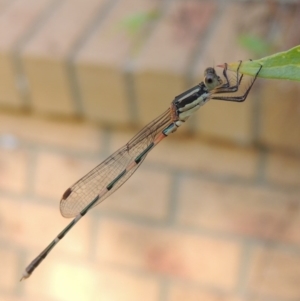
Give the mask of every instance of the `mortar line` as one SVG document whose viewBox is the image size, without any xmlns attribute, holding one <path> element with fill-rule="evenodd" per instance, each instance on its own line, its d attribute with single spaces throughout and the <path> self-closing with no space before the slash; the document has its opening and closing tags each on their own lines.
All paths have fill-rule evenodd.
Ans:
<svg viewBox="0 0 300 301">
<path fill-rule="evenodd" d="M 210 41 L 218 27 L 221 21 L 221 16 L 223 11 L 226 4 L 225 0 L 221 2 L 218 6 L 214 15 L 211 19 L 212 19 L 207 28 L 203 34 L 201 39 L 196 47 L 189 64 L 188 65 L 187 70 L 185 75 L 186 79 L 186 87 L 192 86 L 194 82 L 194 78 L 197 71 L 195 68 L 197 66 L 197 62 L 201 59 L 206 49 L 209 47 Z M 188 125 L 188 134 L 195 134 L 197 130 L 196 129 L 196 118 L 200 119 L 200 116 L 193 116 L 190 121 Z"/>
<path fill-rule="evenodd" d="M 122 68 L 123 72 L 123 76 L 125 84 L 125 91 L 126 95 L 125 96 L 127 104 L 127 110 L 129 113 L 129 118 L 134 126 L 139 124 L 139 110 L 136 90 L 134 72 L 135 74 L 135 57 L 129 57 L 125 62 Z M 147 46 L 148 41 L 151 37 L 152 32 L 157 28 L 162 20 L 162 16 L 164 16 L 169 5 L 171 5 L 171 0 L 164 0 L 160 5 L 159 9 L 160 14 L 158 18 L 148 29 L 144 34 L 144 36 L 148 36 L 146 41 L 144 40 L 143 44 L 139 46 L 141 50 L 142 49 Z M 137 36 L 131 44 L 132 48 L 138 42 L 139 38 Z"/>
<path fill-rule="evenodd" d="M 55 0 L 50 3 L 38 17 L 34 23 L 28 31 L 17 41 L 13 47 L 12 53 L 15 73 L 15 81 L 17 85 L 18 89 L 18 93 L 20 96 L 23 104 L 23 108 L 30 109 L 31 100 L 29 84 L 27 79 L 22 60 L 21 55 L 22 48 L 24 48 L 25 44 L 29 42 L 32 37 L 36 34 L 51 16 L 55 11 L 65 0 L 61 1 L 62 0 Z"/>
<path fill-rule="evenodd" d="M 80 81 L 78 78 L 76 67 L 76 57 L 85 44 L 92 35 L 96 30 L 101 23 L 105 20 L 111 9 L 116 6 L 119 0 L 106 0 L 105 4 L 101 5 L 92 21 L 90 22 L 82 32 L 82 33 L 75 43 L 67 58 L 65 62 L 68 76 L 71 95 L 73 102 L 76 114 L 81 117 L 84 117 L 85 113 L 84 105 L 84 101 L 80 87 Z"/>
<path fill-rule="evenodd" d="M 247 298 L 247 284 L 249 268 L 250 267 L 251 253 L 253 248 L 252 243 L 251 241 L 245 241 L 242 247 L 242 252 L 239 267 L 236 286 L 236 291 L 238 296 L 242 298 L 242 299 Z"/>
<path fill-rule="evenodd" d="M 224 9 L 225 3 L 227 2 L 221 1 L 221 5 L 219 5 L 204 32 L 201 34 L 201 38 L 197 44 L 188 64 L 185 76 L 186 76 L 186 83 L 187 87 L 193 85 L 194 81 L 195 74 L 196 72 L 195 67 L 210 43 L 210 41 L 218 27 L 221 21 L 221 15 Z"/>
<path fill-rule="evenodd" d="M 168 208 L 167 212 L 168 212 L 167 222 L 171 225 L 176 224 L 176 220 L 178 216 L 179 208 L 179 193 L 181 184 L 182 176 L 179 172 L 172 172 L 170 173 L 171 177 L 171 182 L 169 190 L 168 204 Z"/>
<path fill-rule="evenodd" d="M 160 282 L 160 290 L 159 294 L 158 301 L 164 301 L 168 300 L 169 292 L 170 291 L 169 286 L 169 280 L 167 276 L 161 276 L 159 280 Z"/>
</svg>

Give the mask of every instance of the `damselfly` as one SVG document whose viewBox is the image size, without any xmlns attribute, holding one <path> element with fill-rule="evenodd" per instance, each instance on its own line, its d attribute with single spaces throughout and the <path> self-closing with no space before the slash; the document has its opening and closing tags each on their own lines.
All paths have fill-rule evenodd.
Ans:
<svg viewBox="0 0 300 301">
<path fill-rule="evenodd" d="M 204 75 L 204 81 L 174 98 L 170 106 L 166 111 L 147 125 L 135 136 L 127 143 L 65 191 L 60 202 L 60 211 L 63 216 L 68 218 L 75 217 L 57 236 L 27 267 L 22 276 L 21 280 L 29 277 L 35 269 L 43 260 L 55 246 L 86 213 L 105 199 L 127 181 L 142 163 L 150 151 L 160 142 L 174 132 L 195 112 L 210 99 L 215 99 L 238 102 L 243 102 L 246 98 L 261 68 L 257 72 L 256 77 L 251 77 L 249 81 L 246 80 L 246 85 L 242 84 L 244 77 L 237 71 L 233 79 L 228 77 L 227 70 L 226 64 L 223 72 L 224 80 L 219 77 L 213 68 L 206 68 Z"/>
</svg>

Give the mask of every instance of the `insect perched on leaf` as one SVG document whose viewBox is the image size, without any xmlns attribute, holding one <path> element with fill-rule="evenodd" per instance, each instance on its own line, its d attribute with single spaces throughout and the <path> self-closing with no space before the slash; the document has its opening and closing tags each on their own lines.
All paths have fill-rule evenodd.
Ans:
<svg viewBox="0 0 300 301">
<path fill-rule="evenodd" d="M 204 73 L 204 80 L 200 83 L 190 89 L 175 97 L 170 106 L 167 110 L 147 125 L 127 143 L 115 152 L 65 191 L 60 202 L 60 210 L 62 215 L 69 218 L 75 217 L 57 236 L 27 267 L 22 276 L 21 280 L 29 277 L 35 269 L 44 259 L 54 247 L 69 231 L 89 210 L 97 205 L 122 186 L 132 175 L 142 163 L 150 151 L 160 142 L 174 132 L 193 114 L 203 105 L 212 99 L 228 101 L 241 102 L 245 100 L 261 68 L 259 68 L 255 76 L 247 78 L 240 74 L 237 70 L 233 77 L 229 77 L 225 63 L 225 67 L 223 72 L 224 80 L 219 77 L 214 68 L 207 68 Z"/>
</svg>

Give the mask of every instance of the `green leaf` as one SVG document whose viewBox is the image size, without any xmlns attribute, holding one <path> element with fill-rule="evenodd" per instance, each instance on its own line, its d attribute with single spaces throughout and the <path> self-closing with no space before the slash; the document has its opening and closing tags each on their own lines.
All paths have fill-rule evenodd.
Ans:
<svg viewBox="0 0 300 301">
<path fill-rule="evenodd" d="M 300 45 L 287 51 L 274 54 L 270 56 L 265 57 L 261 59 L 250 61 L 243 61 L 240 67 L 239 72 L 243 74 L 255 76 L 261 66 L 263 66 L 257 77 L 276 79 L 286 79 L 291 80 L 300 81 Z M 228 70 L 236 71 L 240 63 L 240 62 L 228 63 Z"/>
</svg>

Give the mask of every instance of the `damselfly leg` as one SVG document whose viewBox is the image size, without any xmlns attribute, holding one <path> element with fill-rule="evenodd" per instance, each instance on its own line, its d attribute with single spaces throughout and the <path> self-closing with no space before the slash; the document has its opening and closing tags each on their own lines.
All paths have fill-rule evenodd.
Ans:
<svg viewBox="0 0 300 301">
<path fill-rule="evenodd" d="M 239 73 L 239 70 L 242 62 L 241 60 L 236 72 L 236 82 L 232 85 L 228 75 L 227 65 L 225 62 L 224 66 L 223 75 L 225 79 L 225 83 L 221 86 L 216 88 L 212 94 L 211 99 L 222 100 L 226 101 L 239 102 L 244 102 L 247 97 L 262 67 L 260 66 L 254 77 L 249 76 L 245 76 Z M 226 94 L 224 95 L 217 95 L 219 94 Z"/>
<path fill-rule="evenodd" d="M 218 87 L 218 93 L 222 93 L 235 92 L 237 91 L 243 77 L 243 74 L 240 74 L 239 71 L 242 61 L 240 61 L 239 65 L 238 65 L 234 79 L 229 78 L 227 67 L 228 69 L 228 67 L 227 63 L 224 63 L 223 75 L 225 79 L 225 83 L 220 87 Z M 234 81 L 232 84 L 231 81 Z"/>
</svg>

